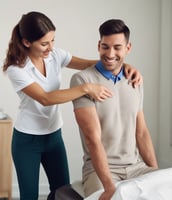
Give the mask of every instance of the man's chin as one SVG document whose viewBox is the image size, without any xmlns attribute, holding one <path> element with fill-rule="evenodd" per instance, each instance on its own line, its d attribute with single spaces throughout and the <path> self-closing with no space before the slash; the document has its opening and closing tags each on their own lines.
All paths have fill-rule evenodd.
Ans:
<svg viewBox="0 0 172 200">
<path fill-rule="evenodd" d="M 103 63 L 104 67 L 108 69 L 113 69 L 117 68 L 118 64 L 117 66 L 117 63 L 112 63 L 114 64 L 110 63 L 105 62 L 107 63 Z"/>
</svg>

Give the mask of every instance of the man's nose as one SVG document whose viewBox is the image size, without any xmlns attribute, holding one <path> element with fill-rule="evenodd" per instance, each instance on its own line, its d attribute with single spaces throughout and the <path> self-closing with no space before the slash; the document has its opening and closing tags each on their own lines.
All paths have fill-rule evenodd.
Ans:
<svg viewBox="0 0 172 200">
<path fill-rule="evenodd" d="M 115 50 L 112 48 L 107 51 L 107 55 L 110 59 L 111 58 L 115 56 Z"/>
</svg>

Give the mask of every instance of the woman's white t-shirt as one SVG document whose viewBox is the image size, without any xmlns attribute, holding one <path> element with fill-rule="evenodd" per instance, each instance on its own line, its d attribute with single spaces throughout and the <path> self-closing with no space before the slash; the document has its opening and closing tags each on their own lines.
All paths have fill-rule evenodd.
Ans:
<svg viewBox="0 0 172 200">
<path fill-rule="evenodd" d="M 70 53 L 58 48 L 53 50 L 50 54 L 48 58 L 44 59 L 46 71 L 46 76 L 42 75 L 33 64 L 29 57 L 26 61 L 25 66 L 21 68 L 17 66 L 12 66 L 8 67 L 7 72 L 8 76 L 12 83 L 12 84 L 20 99 L 19 112 L 15 124 L 15 128 L 19 131 L 30 134 L 41 135 L 48 134 L 53 132 L 62 127 L 63 121 L 59 109 L 58 105 L 44 106 L 21 91 L 24 88 L 28 86 L 34 82 L 36 82 L 47 92 L 59 89 L 61 81 L 61 69 L 67 66 L 71 60 L 72 56 Z"/>
</svg>

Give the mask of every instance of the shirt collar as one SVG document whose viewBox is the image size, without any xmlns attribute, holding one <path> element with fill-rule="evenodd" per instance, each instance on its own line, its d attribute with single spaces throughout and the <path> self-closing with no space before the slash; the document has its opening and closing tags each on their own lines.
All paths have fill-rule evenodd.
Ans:
<svg viewBox="0 0 172 200">
<path fill-rule="evenodd" d="M 29 69 L 34 68 L 35 70 L 35 67 L 31 60 L 29 56 L 28 56 L 25 62 L 25 69 Z M 52 52 L 50 52 L 49 56 L 46 58 L 44 60 L 45 63 L 50 62 L 52 60 L 53 60 Z"/>
<path fill-rule="evenodd" d="M 95 67 L 103 76 L 109 80 L 110 79 L 115 83 L 121 80 L 124 75 L 124 71 L 123 66 L 120 72 L 116 75 L 114 75 L 109 71 L 105 69 L 101 61 L 99 61 L 95 66 Z"/>
</svg>

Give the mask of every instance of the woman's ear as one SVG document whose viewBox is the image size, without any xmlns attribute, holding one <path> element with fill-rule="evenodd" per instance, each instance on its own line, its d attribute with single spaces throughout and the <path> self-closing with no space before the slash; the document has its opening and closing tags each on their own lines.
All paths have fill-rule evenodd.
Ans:
<svg viewBox="0 0 172 200">
<path fill-rule="evenodd" d="M 25 47 L 29 48 L 31 43 L 27 40 L 26 39 L 22 39 L 22 42 Z"/>
</svg>

